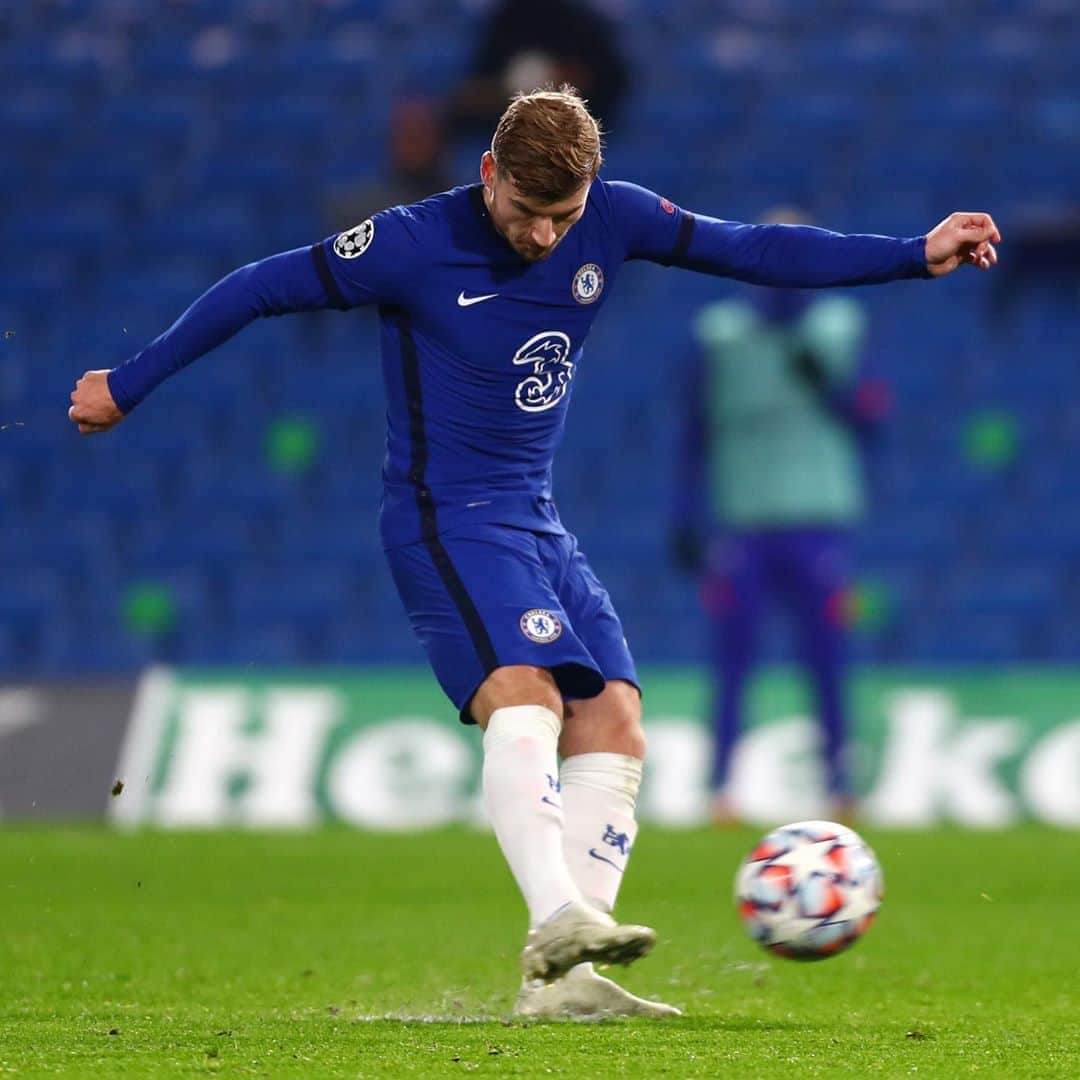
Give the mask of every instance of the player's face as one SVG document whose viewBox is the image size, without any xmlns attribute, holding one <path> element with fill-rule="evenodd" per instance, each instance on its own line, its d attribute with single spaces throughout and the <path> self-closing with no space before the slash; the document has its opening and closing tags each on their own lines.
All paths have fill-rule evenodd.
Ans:
<svg viewBox="0 0 1080 1080">
<path fill-rule="evenodd" d="M 584 212 L 590 184 L 586 184 L 568 198 L 552 203 L 542 203 L 523 194 L 509 175 L 500 174 L 489 151 L 484 156 L 481 169 L 481 175 L 485 185 L 485 200 L 488 211 L 496 228 L 519 255 L 529 261 L 539 261 L 548 257 L 572 225 L 580 219 Z"/>
</svg>

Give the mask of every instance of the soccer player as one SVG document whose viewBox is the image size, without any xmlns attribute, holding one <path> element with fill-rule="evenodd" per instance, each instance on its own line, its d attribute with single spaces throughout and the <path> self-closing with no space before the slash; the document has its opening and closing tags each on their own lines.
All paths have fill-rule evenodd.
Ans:
<svg viewBox="0 0 1080 1080">
<path fill-rule="evenodd" d="M 161 382 L 259 317 L 318 309 L 378 305 L 389 431 L 380 522 L 381 536 L 400 595 L 440 683 L 462 716 L 483 730 L 485 804 L 499 844 L 528 906 L 529 920 L 517 1012 L 532 1016 L 673 1015 L 676 1008 L 636 998 L 593 971 L 592 962 L 628 963 L 650 951 L 656 936 L 648 927 L 616 923 L 610 915 L 636 838 L 635 805 L 645 750 L 637 672 L 612 603 L 559 518 L 551 493 L 551 467 L 585 338 L 624 261 L 642 259 L 765 284 L 811 288 L 944 275 L 964 264 L 990 269 L 999 232 L 987 213 L 954 213 L 925 236 L 900 239 L 777 225 L 746 225 L 693 214 L 634 184 L 600 180 L 600 129 L 575 90 L 565 87 L 516 97 L 507 108 L 480 163 L 480 182 L 382 212 L 334 238 L 243 266 L 212 286 L 174 325 L 115 370 L 88 371 L 77 381 L 68 415 L 84 435 L 113 428 Z"/>
</svg>

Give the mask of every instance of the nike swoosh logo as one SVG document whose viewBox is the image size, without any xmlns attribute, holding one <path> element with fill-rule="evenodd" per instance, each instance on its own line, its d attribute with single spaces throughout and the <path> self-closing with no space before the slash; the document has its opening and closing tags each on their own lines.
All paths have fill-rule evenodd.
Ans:
<svg viewBox="0 0 1080 1080">
<path fill-rule="evenodd" d="M 464 290 L 457 296 L 457 304 L 461 307 L 468 307 L 496 297 L 500 294 L 489 294 L 472 297 L 466 297 Z"/>
<path fill-rule="evenodd" d="M 541 801 L 548 804 L 557 809 L 561 809 L 561 805 L 555 802 L 551 799 L 546 796 L 542 796 Z"/>
<path fill-rule="evenodd" d="M 624 868 L 620 867 L 612 860 L 597 852 L 595 848 L 590 848 L 588 854 L 592 857 L 608 864 L 614 868 L 621 874 L 624 872 Z"/>
</svg>

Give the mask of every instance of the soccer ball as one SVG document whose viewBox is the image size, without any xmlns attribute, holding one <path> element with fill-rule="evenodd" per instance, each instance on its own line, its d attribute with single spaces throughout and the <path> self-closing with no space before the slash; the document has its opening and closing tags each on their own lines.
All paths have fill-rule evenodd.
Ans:
<svg viewBox="0 0 1080 1080">
<path fill-rule="evenodd" d="M 837 954 L 852 945 L 871 925 L 883 897 L 883 876 L 872 849 L 849 827 L 826 821 L 804 821 L 783 826 L 767 834 L 746 857 L 736 874 L 735 897 L 739 914 L 749 936 L 777 955 L 806 960 L 822 959 Z"/>
</svg>

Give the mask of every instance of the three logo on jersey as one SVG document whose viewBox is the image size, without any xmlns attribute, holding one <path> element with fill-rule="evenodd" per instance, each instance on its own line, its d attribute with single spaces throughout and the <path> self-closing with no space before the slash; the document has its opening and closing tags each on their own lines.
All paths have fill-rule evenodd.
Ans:
<svg viewBox="0 0 1080 1080">
<path fill-rule="evenodd" d="M 569 358 L 571 347 L 569 336 L 560 331 L 543 331 L 530 339 L 517 350 L 512 361 L 515 365 L 532 365 L 532 372 L 518 384 L 515 390 L 515 404 L 525 412 L 539 412 L 552 408 L 566 395 L 575 366 Z"/>
<path fill-rule="evenodd" d="M 512 361 L 515 365 L 532 364 L 532 372 L 518 384 L 515 390 L 515 404 L 526 413 L 546 411 L 559 403 L 568 391 L 574 371 L 574 363 L 570 360 L 571 344 L 569 336 L 562 331 L 548 330 L 535 335 L 518 349 Z M 603 272 L 597 264 L 589 263 L 579 268 L 572 281 L 572 294 L 580 304 L 590 304 L 598 298 L 603 289 L 604 281 Z M 494 297 L 485 296 L 467 299 L 463 293 L 458 296 L 458 304 L 462 306 Z"/>
</svg>

